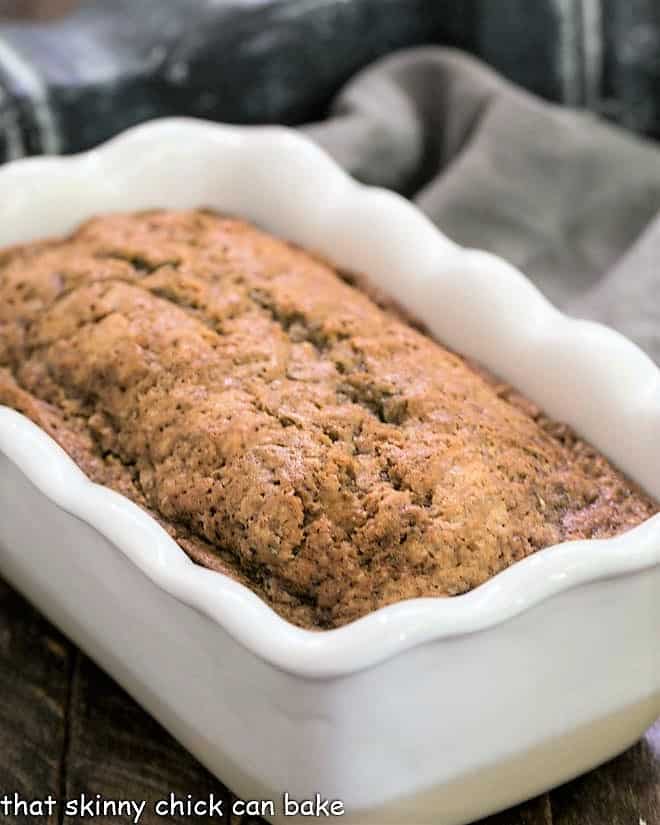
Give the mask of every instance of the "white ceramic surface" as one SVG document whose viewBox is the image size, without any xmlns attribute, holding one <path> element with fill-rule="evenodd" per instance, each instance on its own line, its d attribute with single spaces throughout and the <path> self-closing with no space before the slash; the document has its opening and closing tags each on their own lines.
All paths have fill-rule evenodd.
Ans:
<svg viewBox="0 0 660 825">
<path fill-rule="evenodd" d="M 338 630 L 317 634 L 288 625 L 250 591 L 221 575 L 195 566 L 151 518 L 124 497 L 89 482 L 50 438 L 19 414 L 0 406 L 0 571 L 123 685 L 236 793 L 246 798 L 312 797 L 316 792 L 346 803 L 345 823 L 427 823 L 457 825 L 519 801 L 594 766 L 630 745 L 660 713 L 660 516 L 616 539 L 569 543 L 543 551 L 515 565 L 471 593 L 450 600 L 418 599 L 390 606 Z M 315 146 L 293 132 L 278 128 L 237 128 L 177 119 L 148 123 L 78 157 L 21 160 L 0 169 L 0 245 L 67 232 L 93 213 L 144 208 L 208 206 L 247 217 L 350 270 L 364 272 L 422 319 L 439 338 L 500 374 L 556 417 L 571 424 L 655 496 L 660 497 L 660 370 L 628 340 L 601 325 L 570 319 L 555 310 L 517 270 L 488 253 L 458 248 L 402 197 L 355 183 Z"/>
</svg>

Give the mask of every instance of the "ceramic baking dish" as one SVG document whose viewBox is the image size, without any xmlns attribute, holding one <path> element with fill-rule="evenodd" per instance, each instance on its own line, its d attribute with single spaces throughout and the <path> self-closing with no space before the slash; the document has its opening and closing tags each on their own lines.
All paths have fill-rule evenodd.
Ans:
<svg viewBox="0 0 660 825">
<path fill-rule="evenodd" d="M 660 713 L 660 516 L 613 540 L 568 542 L 521 561 L 469 594 L 451 599 L 416 599 L 390 606 L 337 630 L 317 633 L 290 626 L 249 590 L 219 574 L 196 566 L 148 515 L 122 496 L 90 482 L 47 435 L 16 412 L 0 407 L 0 571 L 241 797 L 280 800 L 284 791 L 299 800 L 320 795 L 345 802 L 344 823 L 463 823 L 512 804 L 590 768 L 632 744 Z M 660 370 L 629 341 L 603 326 L 562 316 L 516 269 L 490 254 L 459 248 L 400 196 L 356 184 L 316 147 L 293 132 L 278 128 L 237 128 L 177 119 L 142 125 L 91 152 L 71 158 L 22 160 L 0 169 L 0 245 L 67 232 L 93 213 L 144 208 L 208 206 L 245 217 L 351 270 L 365 273 L 423 320 L 441 341 L 481 362 L 527 394 L 554 417 L 568 422 L 653 495 L 660 498 Z"/>
</svg>

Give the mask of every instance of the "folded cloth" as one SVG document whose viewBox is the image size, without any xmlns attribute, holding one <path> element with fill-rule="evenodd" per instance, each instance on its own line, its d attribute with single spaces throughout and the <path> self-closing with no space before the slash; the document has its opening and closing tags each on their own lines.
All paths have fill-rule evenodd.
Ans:
<svg viewBox="0 0 660 825">
<path fill-rule="evenodd" d="M 602 321 L 620 329 L 660 363 L 660 220 L 652 221 L 660 209 L 660 147 L 586 113 L 551 105 L 510 84 L 477 60 L 454 50 L 433 47 L 405 51 L 389 56 L 355 76 L 335 99 L 328 119 L 302 129 L 361 181 L 394 189 L 412 198 L 448 236 L 465 245 L 489 249 L 518 266 L 556 305 L 572 314 Z"/>
</svg>

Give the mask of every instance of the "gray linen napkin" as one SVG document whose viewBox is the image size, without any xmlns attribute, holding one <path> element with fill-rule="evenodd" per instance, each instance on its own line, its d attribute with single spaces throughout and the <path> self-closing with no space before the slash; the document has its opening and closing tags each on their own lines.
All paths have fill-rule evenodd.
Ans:
<svg viewBox="0 0 660 825">
<path fill-rule="evenodd" d="M 493 251 L 521 268 L 556 305 L 574 315 L 599 320 L 618 328 L 660 362 L 660 220 L 652 221 L 660 209 L 660 147 L 584 113 L 547 104 L 509 83 L 477 60 L 450 49 L 431 47 L 401 52 L 385 58 L 354 77 L 334 101 L 329 119 L 302 129 L 361 181 L 393 188 L 412 198 L 446 234 L 460 243 Z"/>
</svg>

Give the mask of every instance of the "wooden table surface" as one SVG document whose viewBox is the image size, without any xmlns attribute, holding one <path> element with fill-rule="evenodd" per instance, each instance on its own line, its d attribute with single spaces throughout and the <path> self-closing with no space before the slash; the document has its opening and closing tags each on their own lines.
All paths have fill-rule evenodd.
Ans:
<svg viewBox="0 0 660 825">
<path fill-rule="evenodd" d="M 18 793 L 22 799 L 44 799 L 50 794 L 58 800 L 101 794 L 104 799 L 132 799 L 149 801 L 141 820 L 142 825 L 162 825 L 166 820 L 154 814 L 154 802 L 173 792 L 180 798 L 208 799 L 210 793 L 224 797 L 229 808 L 230 793 L 117 686 L 16 593 L 0 579 L 0 795 Z M 510 811 L 486 819 L 480 825 L 660 825 L 660 720 L 634 748 L 596 771 Z M 4 815 L 0 805 L 0 823 L 15 825 L 25 823 L 75 823 L 87 821 L 96 825 L 130 821 L 130 817 L 82 819 L 64 816 L 61 805 L 50 817 Z M 230 819 L 174 817 L 167 822 L 230 823 Z M 231 825 L 263 825 L 261 819 L 231 819 Z"/>
</svg>

